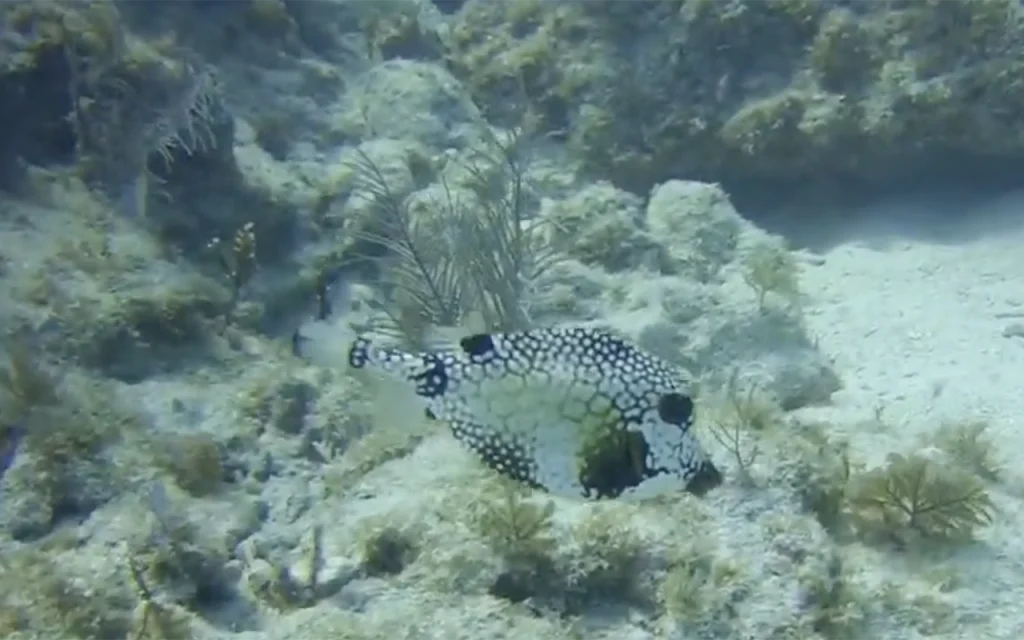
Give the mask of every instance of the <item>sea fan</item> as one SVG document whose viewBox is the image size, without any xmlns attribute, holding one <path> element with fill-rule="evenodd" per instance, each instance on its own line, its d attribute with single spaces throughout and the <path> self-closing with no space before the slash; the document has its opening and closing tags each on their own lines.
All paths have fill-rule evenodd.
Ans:
<svg viewBox="0 0 1024 640">
<path fill-rule="evenodd" d="M 360 252 L 360 258 L 372 257 L 380 261 L 386 286 L 393 297 L 394 307 L 386 310 L 392 325 L 389 329 L 414 346 L 421 347 L 427 324 L 454 325 L 461 321 L 463 302 L 453 244 L 437 237 L 424 227 L 407 201 L 407 194 L 396 191 L 380 166 L 364 152 L 358 151 L 352 166 L 359 179 L 359 186 L 369 197 L 373 205 L 372 227 L 348 230 L 354 239 L 375 249 L 384 248 L 388 254 L 380 259 L 370 251 Z M 446 202 L 437 204 L 444 208 L 442 218 L 450 224 L 458 225 L 462 215 L 460 209 L 451 197 Z"/>
<path fill-rule="evenodd" d="M 143 131 L 142 146 L 151 154 L 155 154 L 163 161 L 165 168 L 170 167 L 177 152 L 188 156 L 216 147 L 217 141 L 213 128 L 218 116 L 218 110 L 221 106 L 221 92 L 215 76 L 210 70 L 199 65 L 183 63 L 183 69 L 177 82 L 167 81 L 168 87 L 162 89 L 167 98 L 154 111 L 154 115 Z"/>
<path fill-rule="evenodd" d="M 861 530 L 882 534 L 905 544 L 915 534 L 920 537 L 951 541 L 969 540 L 977 528 L 990 524 L 996 510 L 983 485 L 973 475 L 951 468 L 941 466 L 922 456 L 890 454 L 886 466 L 870 470 L 854 477 L 848 490 L 849 505 Z"/>
<path fill-rule="evenodd" d="M 522 157 L 526 142 L 517 135 L 511 143 L 493 139 L 480 143 L 464 162 L 466 181 L 454 190 L 441 179 L 442 194 L 421 205 L 430 210 L 413 209 L 406 193 L 396 192 L 381 168 L 367 154 L 359 152 L 352 165 L 359 180 L 359 186 L 373 202 L 373 227 L 349 230 L 356 240 L 384 252 L 375 258 L 380 263 L 384 287 L 392 296 L 393 308 L 386 310 L 395 332 L 410 345 L 421 347 L 428 326 L 458 326 L 468 319 L 479 316 L 482 330 L 514 331 L 530 328 L 529 308 L 539 278 L 565 254 L 543 240 L 530 213 L 524 174 L 526 162 Z"/>
</svg>

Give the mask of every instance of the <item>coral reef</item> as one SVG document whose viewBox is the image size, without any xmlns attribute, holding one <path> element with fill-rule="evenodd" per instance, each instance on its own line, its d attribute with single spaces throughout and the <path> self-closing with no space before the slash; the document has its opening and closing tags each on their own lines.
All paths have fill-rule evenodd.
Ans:
<svg viewBox="0 0 1024 640">
<path fill-rule="evenodd" d="M 640 195 L 667 178 L 682 175 L 722 183 L 740 202 L 771 196 L 771 187 L 831 190 L 833 199 L 857 192 L 835 193 L 843 182 L 879 190 L 906 187 L 939 172 L 969 171 L 970 161 L 993 167 L 996 159 L 1021 156 L 1023 146 L 1016 120 L 1008 117 L 1021 83 L 1015 81 L 1022 54 L 1019 26 L 1024 14 L 1012 0 L 971 0 L 952 4 L 943 2 L 879 3 L 858 8 L 806 0 L 754 0 L 654 2 L 624 13 L 603 6 L 571 3 L 549 11 L 533 0 L 495 4 L 483 0 L 467 2 L 455 16 L 447 61 L 491 118 L 508 118 L 510 102 L 525 102 L 552 132 L 567 132 L 577 160 L 593 175 Z"/>
<path fill-rule="evenodd" d="M 854 4 L 788 0 L 603 3 L 252 0 L 175 3 L 24 1 L 0 4 L 0 327 L 0 634 L 13 640 L 117 638 L 303 639 L 698 638 L 1002 637 L 999 622 L 976 613 L 992 604 L 991 575 L 1015 598 L 1022 588 L 1004 562 L 1020 525 L 1013 478 L 994 422 L 941 415 L 918 443 L 878 416 L 862 424 L 806 417 L 841 388 L 840 371 L 806 328 L 806 256 L 739 215 L 732 184 L 878 178 L 941 151 L 1019 153 L 1017 58 L 1016 5 L 1008 0 Z M 420 347 L 447 340 L 474 324 L 501 330 L 573 323 L 615 329 L 690 373 L 699 429 L 726 481 L 702 499 L 671 491 L 648 500 L 583 502 L 539 493 L 499 478 L 466 453 L 440 424 L 385 384 L 296 358 L 295 326 L 326 317 Z M 635 463 L 637 441 L 596 424 L 577 469 L 594 483 Z"/>
</svg>

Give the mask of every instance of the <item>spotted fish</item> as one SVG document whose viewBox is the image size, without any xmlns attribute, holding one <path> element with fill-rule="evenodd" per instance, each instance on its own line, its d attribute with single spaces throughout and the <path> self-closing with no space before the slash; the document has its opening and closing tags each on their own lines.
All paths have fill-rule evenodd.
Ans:
<svg viewBox="0 0 1024 640">
<path fill-rule="evenodd" d="M 355 338 L 347 354 L 350 368 L 377 370 L 414 386 L 429 418 L 446 422 L 455 438 L 497 472 L 536 488 L 562 495 L 587 498 L 642 497 L 682 488 L 699 495 L 720 484 L 723 479 L 693 432 L 694 406 L 686 391 L 683 372 L 608 332 L 592 328 L 562 327 L 511 333 L 484 333 L 467 336 L 450 348 L 414 353 L 378 345 L 364 337 Z"/>
</svg>

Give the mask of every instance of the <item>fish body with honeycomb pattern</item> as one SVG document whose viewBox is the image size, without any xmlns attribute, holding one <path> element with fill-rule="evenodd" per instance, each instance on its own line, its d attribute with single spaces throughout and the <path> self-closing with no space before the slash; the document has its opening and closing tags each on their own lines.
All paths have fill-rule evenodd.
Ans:
<svg viewBox="0 0 1024 640">
<path fill-rule="evenodd" d="M 372 369 L 412 385 L 429 418 L 446 422 L 455 438 L 497 472 L 535 488 L 564 496 L 589 498 L 648 497 L 684 488 L 698 496 L 719 485 L 723 479 L 693 432 L 694 406 L 687 392 L 685 373 L 609 332 L 593 328 L 563 327 L 508 333 L 480 333 L 463 338 L 451 348 L 415 353 L 378 345 L 364 336 L 353 340 L 346 363 L 354 369 Z"/>
</svg>

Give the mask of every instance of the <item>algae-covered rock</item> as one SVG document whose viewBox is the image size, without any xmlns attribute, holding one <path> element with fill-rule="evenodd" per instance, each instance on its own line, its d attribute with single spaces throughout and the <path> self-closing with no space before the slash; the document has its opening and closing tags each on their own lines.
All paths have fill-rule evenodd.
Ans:
<svg viewBox="0 0 1024 640">
<path fill-rule="evenodd" d="M 643 211 L 637 199 L 606 184 L 594 185 L 542 209 L 555 231 L 569 236 L 569 257 L 541 278 L 539 302 L 532 310 L 539 324 L 588 321 L 611 327 L 637 340 L 644 348 L 682 366 L 714 388 L 733 378 L 745 388 L 758 387 L 787 410 L 827 400 L 841 384 L 826 354 L 820 353 L 802 322 L 799 264 L 780 238 L 764 233 L 742 218 L 720 186 L 700 182 L 674 180 L 654 187 Z"/>
<path fill-rule="evenodd" d="M 174 163 L 204 158 L 207 172 L 219 163 L 230 167 L 232 129 L 216 79 L 208 68 L 172 38 L 147 38 L 136 36 L 115 2 L 103 1 L 86 3 L 18 2 L 4 4 L 0 46 L 5 63 L 0 67 L 0 87 L 4 88 L 0 109 L 15 136 L 5 136 L 0 159 L 10 167 L 20 160 L 46 167 L 73 164 L 82 176 L 111 195 L 126 215 L 144 215 L 154 177 L 170 179 Z"/>
<path fill-rule="evenodd" d="M 723 183 L 736 198 L 764 193 L 764 187 L 799 188 L 842 183 L 887 189 L 945 171 L 1024 156 L 1024 138 L 1017 113 L 1023 90 L 1024 48 L 1021 5 L 1011 0 L 982 0 L 847 4 L 797 0 L 690 0 L 642 3 L 620 12 L 614 3 L 582 3 L 548 7 L 531 0 L 502 3 L 468 1 L 454 18 L 449 46 L 451 66 L 490 117 L 508 117 L 510 101 L 533 110 L 550 131 L 566 135 L 583 169 L 638 194 L 664 179 L 681 175 Z"/>
<path fill-rule="evenodd" d="M 393 60 L 374 67 L 355 82 L 346 96 L 346 109 L 340 118 L 342 130 L 369 138 L 382 137 L 419 142 L 430 148 L 440 150 L 456 144 L 460 134 L 479 121 L 479 113 L 457 80 L 442 68 L 432 64 L 409 60 Z"/>
<path fill-rule="evenodd" d="M 739 234 L 744 223 L 733 207 L 727 194 L 716 185 L 687 181 L 671 181 L 658 186 L 652 192 L 646 209 L 646 224 L 652 235 L 665 245 L 672 259 L 678 262 L 686 274 L 700 281 L 712 280 L 719 270 L 734 259 Z"/>
<path fill-rule="evenodd" d="M 605 182 L 588 185 L 567 198 L 556 201 L 547 201 L 540 214 L 547 222 L 548 242 L 565 247 L 568 254 L 584 264 L 601 266 L 612 272 L 633 269 L 646 265 L 656 269 L 662 252 L 657 241 L 642 229 L 643 219 L 642 203 L 640 198 Z"/>
</svg>

